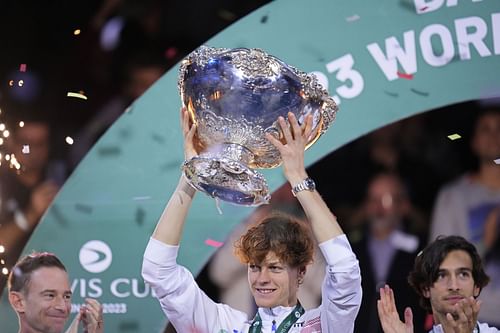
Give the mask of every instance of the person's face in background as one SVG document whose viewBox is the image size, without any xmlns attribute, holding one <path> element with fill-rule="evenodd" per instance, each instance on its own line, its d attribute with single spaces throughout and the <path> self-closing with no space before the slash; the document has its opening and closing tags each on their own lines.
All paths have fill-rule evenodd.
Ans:
<svg viewBox="0 0 500 333">
<path fill-rule="evenodd" d="M 500 157 L 500 113 L 485 113 L 478 121 L 476 125 L 472 142 L 472 148 L 480 160 L 482 162 L 491 163 L 496 159 Z"/>
<path fill-rule="evenodd" d="M 386 235 L 397 228 L 405 215 L 409 213 L 410 205 L 401 183 L 399 179 L 391 175 L 380 175 L 371 181 L 369 186 L 365 203 L 365 213 L 373 233 Z"/>
<path fill-rule="evenodd" d="M 21 328 L 24 331 L 44 333 L 61 333 L 70 314 L 71 310 L 71 290 L 67 273 L 63 270 L 57 267 L 41 267 L 31 273 L 31 277 L 28 286 L 23 290 L 19 292 L 10 292 L 9 298 L 13 307 L 19 315 Z"/>
<path fill-rule="evenodd" d="M 480 290 L 475 284 L 472 272 L 472 260 L 469 254 L 463 250 L 454 250 L 449 252 L 440 265 L 437 278 L 431 287 L 424 291 L 424 296 L 429 298 L 433 312 L 437 316 L 443 318 L 448 313 L 456 316 L 454 305 L 463 299 L 471 296 L 478 297 Z"/>
<path fill-rule="evenodd" d="M 24 172 L 37 171 L 43 170 L 47 165 L 49 156 L 50 136 L 50 132 L 49 125 L 41 122 L 26 122 L 23 127 L 16 128 L 13 138 L 14 149 L 13 150 L 17 159 L 21 165 Z"/>
</svg>

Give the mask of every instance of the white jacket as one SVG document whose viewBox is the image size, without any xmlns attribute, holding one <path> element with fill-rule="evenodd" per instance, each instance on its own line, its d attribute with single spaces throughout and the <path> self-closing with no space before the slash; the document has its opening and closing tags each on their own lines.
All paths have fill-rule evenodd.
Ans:
<svg viewBox="0 0 500 333">
<path fill-rule="evenodd" d="M 167 245 L 157 240 L 151 238 L 145 251 L 142 272 L 143 278 L 152 288 L 160 303 L 162 308 L 168 319 L 180 333 L 196 332 L 201 333 L 247 333 L 253 318 L 248 318 L 246 314 L 227 305 L 215 303 L 199 288 L 190 272 L 184 267 L 177 264 L 176 260 L 179 247 Z M 355 319 L 360 306 L 362 295 L 360 270 L 358 262 L 344 234 L 333 239 L 324 242 L 319 245 L 327 264 L 326 276 L 322 286 L 322 302 L 318 308 L 307 310 L 290 329 L 288 333 L 311 333 L 315 332 L 332 333 L 346 333 L 353 332 Z M 293 308 L 279 306 L 272 309 L 258 308 L 263 323 L 262 328 L 262 333 L 271 333 L 272 319 L 280 324 Z"/>
</svg>

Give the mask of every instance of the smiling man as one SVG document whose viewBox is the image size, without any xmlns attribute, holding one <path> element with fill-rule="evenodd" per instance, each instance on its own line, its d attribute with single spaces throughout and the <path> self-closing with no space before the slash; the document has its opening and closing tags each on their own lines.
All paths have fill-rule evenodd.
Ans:
<svg viewBox="0 0 500 333">
<path fill-rule="evenodd" d="M 236 251 L 243 262 L 247 264 L 249 285 L 258 308 L 257 314 L 252 318 L 228 305 L 215 303 L 199 288 L 190 272 L 176 262 L 182 231 L 195 191 L 182 175 L 176 189 L 165 208 L 145 251 L 142 272 L 145 281 L 150 284 L 165 314 L 178 332 L 219 333 L 301 332 L 348 333 L 353 331 L 355 318 L 359 309 L 362 297 L 360 272 L 358 262 L 343 231 L 307 175 L 304 165 L 304 149 L 312 131 L 312 117 L 308 116 L 301 127 L 293 114 L 288 114 L 289 127 L 283 117 L 278 118 L 284 143 L 269 135 L 268 140 L 281 152 L 284 173 L 303 209 L 311 225 L 305 225 L 285 215 L 270 215 L 247 231 L 236 244 Z M 327 264 L 325 278 L 322 285 L 322 301 L 320 307 L 304 310 L 297 297 L 298 290 L 303 281 L 307 265 L 312 261 L 313 245 L 317 241 Z M 187 111 L 182 110 L 185 158 L 189 159 L 196 155 L 193 143 L 195 126 L 191 125 Z"/>
<path fill-rule="evenodd" d="M 54 254 L 43 252 L 45 253 L 34 253 L 23 258 L 14 266 L 10 274 L 8 283 L 10 304 L 17 313 L 19 321 L 19 333 L 62 333 L 71 311 L 71 298 L 72 294 L 66 269 L 59 259 Z M 76 333 L 81 322 L 86 333 L 103 333 L 102 307 L 95 299 L 86 299 L 86 303 L 65 333 Z"/>
<path fill-rule="evenodd" d="M 437 239 L 426 247 L 416 258 L 413 270 L 410 274 L 408 280 L 420 298 L 420 304 L 433 315 L 434 323 L 431 333 L 493 333 L 500 332 L 497 328 L 490 327 L 485 323 L 480 323 L 477 319 L 481 303 L 477 299 L 483 287 L 488 284 L 489 278 L 484 271 L 480 257 L 475 247 L 461 236 L 448 236 Z M 407 308 L 405 312 L 405 323 L 401 322 L 395 310 L 394 294 L 390 288 L 386 286 L 380 290 L 381 296 L 378 305 L 379 316 L 385 333 L 409 333 L 413 332 L 412 316 L 411 309 Z"/>
</svg>

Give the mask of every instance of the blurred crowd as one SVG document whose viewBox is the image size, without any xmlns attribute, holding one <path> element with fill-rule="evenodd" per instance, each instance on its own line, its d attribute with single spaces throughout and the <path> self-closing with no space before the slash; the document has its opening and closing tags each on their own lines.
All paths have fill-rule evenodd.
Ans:
<svg viewBox="0 0 500 333">
<path fill-rule="evenodd" d="M 5 150 L 15 153 L 16 161 L 1 161 L 0 178 L 0 293 L 8 272 L 22 251 L 26 242 L 60 187 L 92 146 L 131 103 L 185 55 L 232 22 L 269 1 L 208 1 L 110 0 L 68 4 L 61 0 L 49 2 L 21 1 L 0 3 L 0 42 L 12 51 L 1 54 L 0 120 L 10 131 L 10 137 L 5 139 Z M 482 255 L 493 282 L 481 293 L 484 300 L 480 319 L 500 327 L 496 310 L 500 303 L 500 102 L 490 101 L 467 102 L 434 110 L 385 126 L 342 147 L 309 168 L 308 172 L 347 233 L 360 262 L 364 295 L 361 310 L 356 323 L 356 332 L 366 332 L 368 327 L 378 327 L 376 308 L 377 290 L 388 282 L 402 298 L 397 302 L 401 307 L 412 306 L 415 311 L 416 332 L 429 327 L 405 279 L 414 257 L 430 241 L 440 234 L 459 234 L 474 243 Z M 237 228 L 200 274 L 198 281 L 212 297 L 251 314 L 256 309 L 246 286 L 246 268 L 233 259 L 230 247 L 246 225 L 255 222 L 262 214 L 271 210 L 284 210 L 305 218 L 289 188 L 283 186 L 273 196 L 271 205 L 260 208 Z M 318 257 L 314 264 L 320 270 L 310 269 L 309 285 L 303 285 L 299 298 L 307 308 L 318 302 L 322 262 Z M 82 94 L 87 100 L 65 96 L 70 91 Z M 457 133 L 462 137 L 453 141 L 449 136 Z M 71 146 L 64 138 L 72 139 Z"/>
</svg>

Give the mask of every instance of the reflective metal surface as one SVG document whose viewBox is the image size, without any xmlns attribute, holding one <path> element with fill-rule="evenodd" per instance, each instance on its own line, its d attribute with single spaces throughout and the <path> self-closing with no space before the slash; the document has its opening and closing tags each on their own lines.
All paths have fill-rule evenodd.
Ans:
<svg viewBox="0 0 500 333">
<path fill-rule="evenodd" d="M 178 83 L 183 104 L 188 110 L 197 127 L 195 142 L 200 155 L 185 164 L 183 169 L 187 178 L 194 187 L 214 197 L 237 204 L 253 206 L 268 202 L 270 197 L 264 176 L 252 169 L 265 168 L 272 168 L 280 165 L 282 161 L 278 150 L 265 138 L 265 133 L 270 133 L 279 139 L 281 135 L 277 119 L 280 115 L 287 119 L 288 112 L 293 112 L 301 124 L 308 114 L 313 114 L 313 125 L 316 135 L 309 140 L 308 147 L 314 143 L 326 130 L 335 117 L 337 106 L 326 90 L 322 88 L 313 75 L 304 73 L 259 49 L 232 49 L 201 47 L 183 60 L 180 70 Z"/>
</svg>

